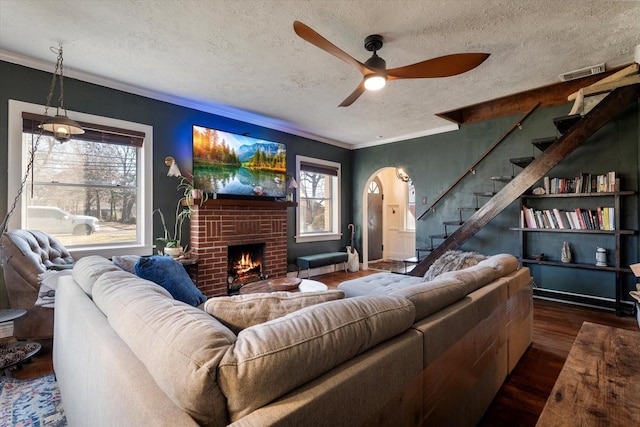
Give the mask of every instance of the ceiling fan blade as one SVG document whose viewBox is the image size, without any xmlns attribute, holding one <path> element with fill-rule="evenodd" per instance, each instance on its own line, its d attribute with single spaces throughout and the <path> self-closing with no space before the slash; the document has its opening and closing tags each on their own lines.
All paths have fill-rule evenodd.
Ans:
<svg viewBox="0 0 640 427">
<path fill-rule="evenodd" d="M 366 90 L 364 86 L 364 79 L 357 88 L 338 106 L 341 107 L 345 107 L 349 106 L 359 98 L 365 91 Z"/>
<path fill-rule="evenodd" d="M 356 68 L 362 73 L 370 72 L 368 68 L 362 63 L 358 61 L 345 52 L 340 49 L 326 39 L 308 26 L 298 21 L 294 21 L 293 27 L 296 34 L 306 41 L 349 64 L 353 65 Z"/>
<path fill-rule="evenodd" d="M 447 77 L 457 75 L 469 71 L 478 66 L 488 58 L 491 54 L 481 53 L 460 53 L 433 58 L 428 60 L 398 68 L 387 70 L 388 80 L 416 78 L 432 78 Z"/>
</svg>

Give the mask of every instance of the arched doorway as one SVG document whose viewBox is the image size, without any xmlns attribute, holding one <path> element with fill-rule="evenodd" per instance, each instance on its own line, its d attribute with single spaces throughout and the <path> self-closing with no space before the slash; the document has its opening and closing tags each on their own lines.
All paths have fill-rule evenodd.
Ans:
<svg viewBox="0 0 640 427">
<path fill-rule="evenodd" d="M 363 226 L 362 235 L 362 268 L 367 270 L 369 261 L 381 259 L 401 260 L 415 256 L 415 219 L 411 220 L 411 216 L 415 214 L 415 192 L 410 180 L 403 180 L 398 177 L 395 167 L 385 167 L 374 172 L 367 181 L 362 189 L 363 211 L 362 222 Z"/>
<path fill-rule="evenodd" d="M 382 259 L 383 255 L 383 199 L 382 182 L 377 175 L 368 185 L 367 204 L 367 226 L 368 240 L 367 251 L 369 260 L 375 260 Z"/>
</svg>

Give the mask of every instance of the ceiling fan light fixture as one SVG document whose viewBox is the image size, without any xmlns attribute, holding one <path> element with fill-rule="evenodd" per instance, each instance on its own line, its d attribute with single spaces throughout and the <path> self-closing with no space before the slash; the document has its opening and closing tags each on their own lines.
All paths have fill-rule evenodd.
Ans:
<svg viewBox="0 0 640 427">
<path fill-rule="evenodd" d="M 364 85 L 365 89 L 372 91 L 381 90 L 386 84 L 386 76 L 378 74 L 372 74 L 365 77 L 364 80 Z"/>
</svg>

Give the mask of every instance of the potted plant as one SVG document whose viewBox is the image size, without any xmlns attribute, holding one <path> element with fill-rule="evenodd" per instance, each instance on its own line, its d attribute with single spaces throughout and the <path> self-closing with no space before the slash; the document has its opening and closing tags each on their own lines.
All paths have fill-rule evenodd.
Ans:
<svg viewBox="0 0 640 427">
<path fill-rule="evenodd" d="M 160 216 L 164 232 L 164 236 L 156 239 L 158 241 L 162 242 L 164 246 L 163 250 L 164 254 L 177 258 L 184 254 L 184 249 L 181 244 L 182 230 L 183 221 L 190 216 L 190 212 L 186 209 L 182 209 L 181 202 L 184 199 L 180 199 L 177 204 L 176 208 L 175 221 L 173 233 L 170 233 L 167 227 L 164 215 L 160 209 L 155 209 L 154 214 L 157 212 Z"/>
<path fill-rule="evenodd" d="M 180 179 L 177 189 L 182 192 L 182 196 L 177 202 L 175 212 L 175 220 L 173 233 L 170 233 L 166 225 L 165 217 L 159 208 L 153 211 L 159 213 L 164 231 L 164 236 L 156 239 L 164 244 L 164 253 L 173 257 L 179 257 L 183 255 L 184 249 L 181 244 L 182 232 L 182 227 L 185 220 L 191 217 L 193 201 L 198 199 L 200 204 L 204 203 L 208 198 L 208 194 L 201 191 L 194 187 L 193 179 L 182 175 L 173 157 L 166 157 L 165 164 L 170 167 L 168 176 L 172 176 L 179 177 Z M 188 202 L 183 204 L 184 201 Z"/>
</svg>

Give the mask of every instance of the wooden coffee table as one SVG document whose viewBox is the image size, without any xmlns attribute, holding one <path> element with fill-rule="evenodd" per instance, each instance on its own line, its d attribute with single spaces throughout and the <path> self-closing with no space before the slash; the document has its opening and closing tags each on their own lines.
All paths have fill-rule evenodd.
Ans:
<svg viewBox="0 0 640 427">
<path fill-rule="evenodd" d="M 268 293 L 276 291 L 269 284 L 270 280 L 264 280 L 255 282 L 242 286 L 239 291 L 240 294 L 265 293 Z M 300 285 L 295 289 L 288 291 L 291 292 L 310 292 L 327 291 L 328 287 L 324 284 L 318 281 L 307 279 L 301 279 Z"/>
<path fill-rule="evenodd" d="M 540 417 L 536 426 L 625 426 L 640 425 L 640 332 L 620 329 L 588 322 L 584 322 L 568 356 Z"/>
</svg>

